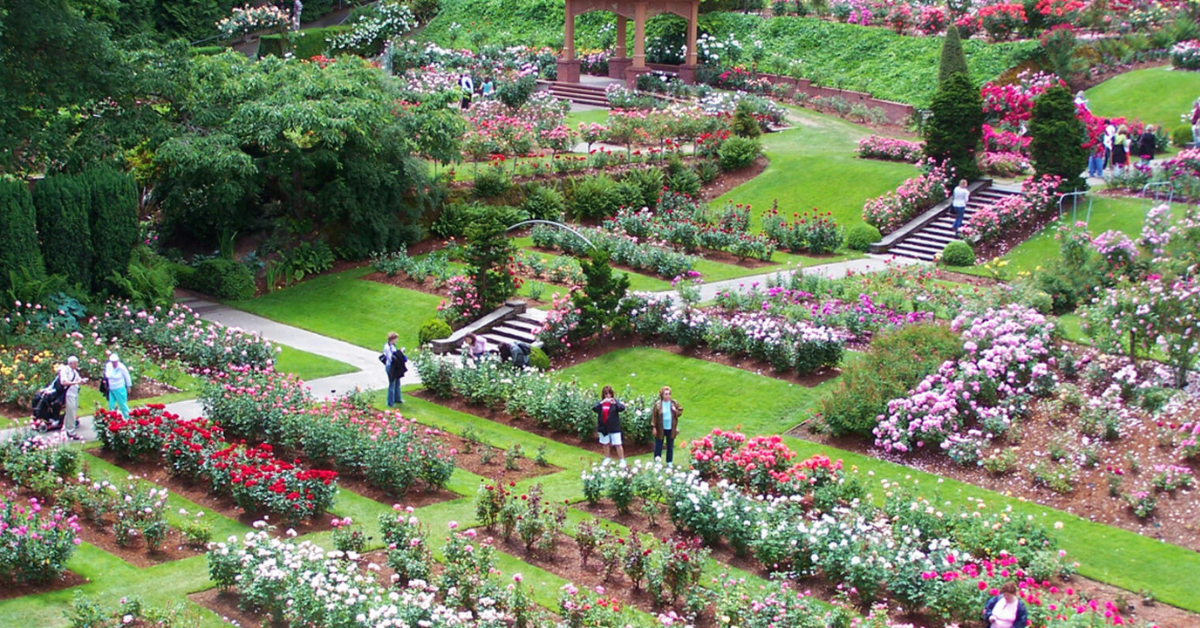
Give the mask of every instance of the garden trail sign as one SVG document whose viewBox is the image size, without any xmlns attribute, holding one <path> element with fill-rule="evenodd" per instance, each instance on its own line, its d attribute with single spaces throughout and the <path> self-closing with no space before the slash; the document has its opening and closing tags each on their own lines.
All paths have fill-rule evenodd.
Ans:
<svg viewBox="0 0 1200 628">
<path fill-rule="evenodd" d="M 696 64 L 697 26 L 700 0 L 565 0 L 565 15 L 564 46 L 558 62 L 558 81 L 572 83 L 580 82 L 580 62 L 575 56 L 575 16 L 602 10 L 617 15 L 615 54 L 609 61 L 609 76 L 616 78 L 623 78 L 632 88 L 639 75 L 650 71 L 645 62 L 645 27 L 647 19 L 667 12 L 679 16 L 688 21 L 687 34 L 686 63 L 678 68 L 679 77 L 688 84 L 694 82 Z M 631 19 L 634 23 L 634 45 L 632 58 L 627 57 L 627 25 Z"/>
</svg>

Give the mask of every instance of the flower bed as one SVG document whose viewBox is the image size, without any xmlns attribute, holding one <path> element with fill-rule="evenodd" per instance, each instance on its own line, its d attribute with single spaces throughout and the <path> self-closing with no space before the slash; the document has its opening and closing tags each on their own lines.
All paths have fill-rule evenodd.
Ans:
<svg viewBox="0 0 1200 628">
<path fill-rule="evenodd" d="M 895 161 L 917 164 L 923 159 L 923 143 L 876 135 L 870 135 L 860 139 L 857 145 L 856 155 L 861 158 Z"/>
<path fill-rule="evenodd" d="M 89 324 L 93 329 L 93 338 L 109 341 L 115 338 L 123 344 L 138 344 L 152 348 L 164 356 L 176 357 L 195 369 L 218 369 L 230 365 L 263 368 L 270 366 L 279 350 L 272 343 L 251 332 L 203 321 L 198 314 L 186 306 L 177 304 L 166 310 L 157 307 L 153 312 L 130 309 L 127 303 L 110 302 L 102 314 L 90 319 Z"/>
<path fill-rule="evenodd" d="M 268 369 L 233 367 L 212 373 L 201 389 L 199 399 L 207 416 L 222 427 L 232 438 L 261 439 L 275 443 L 284 442 L 284 424 L 287 417 L 304 412 L 311 401 L 307 386 L 294 375 L 281 373 Z"/>
<path fill-rule="evenodd" d="M 603 229 L 593 228 L 577 228 L 592 245 L 571 232 L 538 224 L 532 229 L 531 236 L 535 246 L 552 249 L 557 249 L 576 256 L 588 255 L 594 246 L 607 251 L 613 263 L 625 265 L 633 269 L 651 272 L 665 278 L 673 278 L 691 270 L 696 261 L 694 256 L 678 253 L 659 245 L 641 242 L 636 238 L 618 235 Z"/>
<path fill-rule="evenodd" d="M 986 151 L 979 154 L 977 161 L 981 170 L 988 174 L 1006 178 L 1011 178 L 1028 173 L 1031 168 L 1028 158 L 1020 152 L 1000 151 Z"/>
<path fill-rule="evenodd" d="M 1200 70 L 1200 40 L 1191 39 L 1174 44 L 1170 50 L 1171 61 L 1173 67 L 1186 70 Z"/>
<path fill-rule="evenodd" d="M 0 497 L 0 581 L 17 586 L 46 583 L 61 575 L 66 569 L 66 564 L 81 541 L 77 534 L 79 529 L 76 519 L 59 508 L 46 508 L 35 498 L 31 498 L 27 505 L 21 505 L 12 494 Z"/>
<path fill-rule="evenodd" d="M 945 200 L 949 195 L 952 185 L 953 174 L 949 169 L 949 165 L 934 166 L 930 163 L 926 172 L 918 177 L 908 179 L 894 191 L 887 192 L 882 196 L 867 201 L 863 210 L 864 221 L 877 228 L 884 234 L 894 231 L 922 212 Z"/>
<path fill-rule="evenodd" d="M 714 215 L 702 204 L 685 195 L 664 192 L 657 214 L 645 208 L 640 211 L 624 207 L 613 217 L 605 221 L 604 225 L 609 231 L 640 239 L 669 242 L 691 252 L 701 248 L 729 252 L 740 259 L 751 258 L 768 262 L 776 247 L 767 237 L 747 233 L 749 221 L 749 207 L 730 203 Z"/>
<path fill-rule="evenodd" d="M 418 352 L 413 359 L 425 387 L 440 398 L 448 398 L 456 394 L 468 402 L 496 409 L 501 408 L 514 417 L 528 417 L 540 426 L 584 439 L 590 438 L 596 430 L 596 416 L 592 409 L 598 398 L 594 390 L 580 386 L 576 381 L 562 382 L 547 374 L 532 369 L 514 370 L 496 360 L 484 359 L 473 368 L 458 368 L 427 352 Z M 622 418 L 623 435 L 626 443 L 646 443 L 651 439 L 650 412 L 654 397 L 634 395 L 627 387 L 618 397 L 628 407 Z"/>
<path fill-rule="evenodd" d="M 1027 179 L 1022 185 L 1022 194 L 1003 197 L 995 202 L 979 208 L 962 227 L 963 234 L 980 242 L 989 242 L 1014 231 L 1026 228 L 1058 206 L 1056 192 L 1061 182 L 1061 177 L 1050 176 Z"/>
<path fill-rule="evenodd" d="M 779 372 L 794 372 L 800 375 L 808 375 L 827 368 L 834 368 L 840 363 L 845 341 L 832 330 L 803 322 L 792 322 L 764 313 L 738 314 L 728 317 L 708 314 L 685 304 L 678 305 L 669 297 L 636 293 L 622 301 L 621 310 L 627 312 L 634 332 L 647 337 L 658 337 L 686 348 L 706 344 L 715 351 L 747 356 L 769 363 Z"/>
<path fill-rule="evenodd" d="M 710 434 L 688 444 L 692 468 L 698 471 L 702 478 L 711 482 L 726 481 L 753 495 L 782 496 L 801 495 L 811 492 L 814 486 L 827 482 L 842 483 L 846 481 L 841 460 L 834 462 L 826 456 L 818 454 L 797 463 L 790 463 L 797 456 L 784 444 L 779 436 L 759 436 L 747 438 L 744 434 L 714 428 Z"/>
<path fill-rule="evenodd" d="M 793 253 L 807 253 L 818 255 L 834 253 L 841 245 L 843 238 L 843 230 L 838 227 L 830 212 L 822 214 L 815 210 L 811 218 L 806 211 L 803 215 L 793 214 L 791 222 L 781 219 L 777 207 L 773 207 L 762 215 L 763 231 L 776 245 Z"/>
</svg>

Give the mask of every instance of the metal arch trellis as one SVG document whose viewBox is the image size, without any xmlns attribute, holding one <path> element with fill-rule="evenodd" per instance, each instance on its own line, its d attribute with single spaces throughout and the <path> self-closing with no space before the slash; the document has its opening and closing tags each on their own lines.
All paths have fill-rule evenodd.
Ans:
<svg viewBox="0 0 1200 628">
<path fill-rule="evenodd" d="M 1170 206 L 1173 202 L 1174 188 L 1170 181 L 1161 181 L 1159 182 L 1151 182 L 1144 185 L 1141 192 L 1141 197 L 1146 200 L 1146 213 L 1154 205 L 1158 203 L 1160 196 L 1162 187 L 1166 186 L 1167 190 L 1167 197 L 1166 204 Z M 1154 195 L 1152 200 L 1147 196 L 1147 192 L 1150 188 L 1154 188 Z"/>
<path fill-rule="evenodd" d="M 544 224 L 553 226 L 567 230 L 581 239 L 594 249 L 599 248 L 581 233 L 575 229 L 565 224 L 559 222 L 546 220 L 534 219 L 519 222 L 507 228 L 506 233 L 523 226 L 531 224 Z"/>
<path fill-rule="evenodd" d="M 1058 194 L 1058 200 L 1059 218 L 1061 222 L 1063 214 L 1063 203 L 1067 197 L 1072 197 L 1072 224 L 1076 223 L 1079 196 L 1087 196 L 1088 200 L 1085 222 L 1085 224 L 1090 223 L 1090 216 L 1092 208 L 1093 197 L 1088 195 L 1086 191 L 1074 191 L 1076 192 L 1062 193 Z"/>
</svg>

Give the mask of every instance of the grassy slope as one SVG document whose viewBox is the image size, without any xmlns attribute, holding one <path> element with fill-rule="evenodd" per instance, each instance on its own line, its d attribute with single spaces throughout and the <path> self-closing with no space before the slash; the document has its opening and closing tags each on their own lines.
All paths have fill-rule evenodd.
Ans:
<svg viewBox="0 0 1200 628">
<path fill-rule="evenodd" d="M 1190 114 L 1193 101 L 1200 93 L 1200 73 L 1194 72 L 1174 71 L 1168 66 L 1134 71 L 1119 75 L 1087 91 L 1090 107 L 1097 116 L 1132 117 L 1173 130 L 1179 126 L 1187 126 L 1180 119 L 1180 114 Z"/>
<path fill-rule="evenodd" d="M 388 332 L 395 330 L 400 336 L 399 345 L 412 347 L 417 345 L 417 333 L 421 324 L 435 316 L 439 297 L 359 279 L 372 270 L 363 268 L 319 277 L 256 299 L 236 302 L 230 305 L 268 318 L 375 350 Z"/>
<path fill-rule="evenodd" d="M 309 380 L 355 372 L 356 368 L 350 365 L 319 355 L 286 346 L 280 345 L 281 351 L 276 360 L 275 367 L 278 371 L 294 374 L 303 380 Z"/>
</svg>

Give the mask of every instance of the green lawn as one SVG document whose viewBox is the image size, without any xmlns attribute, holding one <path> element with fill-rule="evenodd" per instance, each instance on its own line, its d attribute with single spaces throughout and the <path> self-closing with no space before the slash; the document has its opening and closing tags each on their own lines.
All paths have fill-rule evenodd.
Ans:
<svg viewBox="0 0 1200 628">
<path fill-rule="evenodd" d="M 322 356 L 286 346 L 280 345 L 281 351 L 276 360 L 275 367 L 277 371 L 294 374 L 303 380 L 309 380 L 356 372 L 356 367 Z"/>
<path fill-rule="evenodd" d="M 1174 71 L 1168 66 L 1123 73 L 1085 92 L 1091 111 L 1099 116 L 1130 117 L 1165 127 L 1168 131 L 1187 124 L 1180 119 L 1180 114 L 1190 114 L 1194 99 L 1200 95 L 1200 72 Z"/>
<path fill-rule="evenodd" d="M 234 302 L 229 305 L 264 317 L 371 349 L 381 346 L 389 330 L 399 333 L 399 346 L 416 347 L 419 326 L 435 316 L 440 297 L 359 279 L 373 271 L 369 268 L 360 268 L 339 273 L 321 276 L 286 289 L 277 291 L 256 299 Z"/>
<path fill-rule="evenodd" d="M 770 164 L 762 174 L 716 199 L 714 205 L 728 201 L 751 204 L 753 216 L 752 228 L 759 229 L 761 215 L 777 200 L 780 213 L 788 217 L 795 213 L 813 212 L 814 208 L 822 212 L 831 212 L 839 225 L 848 227 L 862 222 L 862 208 L 865 201 L 895 188 L 906 179 L 918 175 L 917 169 L 907 164 L 854 158 L 857 140 L 868 134 L 864 128 L 834 117 L 797 108 L 789 108 L 792 129 L 763 136 L 763 142 Z"/>
<path fill-rule="evenodd" d="M 587 123 L 606 124 L 608 120 L 608 110 L 604 109 L 595 109 L 584 111 L 572 111 L 567 114 L 564 120 L 564 124 L 570 128 L 575 129 L 579 123 Z"/>
</svg>

